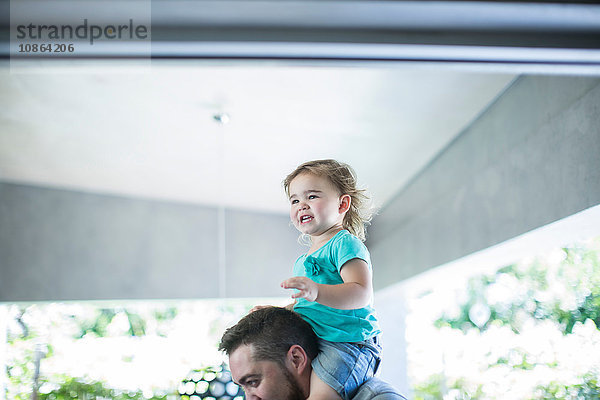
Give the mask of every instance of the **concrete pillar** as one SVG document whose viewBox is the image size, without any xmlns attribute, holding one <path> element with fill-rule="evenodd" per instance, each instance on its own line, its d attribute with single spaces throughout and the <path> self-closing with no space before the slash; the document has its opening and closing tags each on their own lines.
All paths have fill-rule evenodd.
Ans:
<svg viewBox="0 0 600 400">
<path fill-rule="evenodd" d="M 381 328 L 383 332 L 382 336 L 383 358 L 380 373 L 380 378 L 390 383 L 400 391 L 403 395 L 408 396 L 410 389 L 407 373 L 407 360 L 405 332 L 406 328 L 405 319 L 407 311 L 401 285 L 395 285 L 379 291 L 375 293 L 375 305 Z"/>
</svg>

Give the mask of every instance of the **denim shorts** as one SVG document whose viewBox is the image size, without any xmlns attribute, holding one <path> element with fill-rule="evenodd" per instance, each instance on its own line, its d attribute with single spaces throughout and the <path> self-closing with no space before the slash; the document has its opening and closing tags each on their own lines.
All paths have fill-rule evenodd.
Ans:
<svg viewBox="0 0 600 400">
<path fill-rule="evenodd" d="M 312 366 L 313 370 L 320 379 L 335 390 L 344 400 L 348 400 L 352 398 L 361 384 L 375 375 L 381 360 L 381 348 L 376 337 L 360 342 L 355 343 L 335 342 L 330 342 L 319 338 L 319 354 L 312 362 Z"/>
</svg>

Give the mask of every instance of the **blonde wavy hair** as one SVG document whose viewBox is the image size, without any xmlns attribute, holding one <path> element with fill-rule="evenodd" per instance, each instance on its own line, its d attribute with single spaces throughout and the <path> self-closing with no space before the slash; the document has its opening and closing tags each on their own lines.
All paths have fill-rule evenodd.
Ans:
<svg viewBox="0 0 600 400">
<path fill-rule="evenodd" d="M 343 219 L 343 227 L 362 241 L 366 241 L 366 226 L 369 225 L 373 215 L 370 199 L 365 190 L 357 188 L 357 181 L 356 174 L 350 166 L 344 163 L 331 159 L 325 159 L 306 162 L 300 165 L 284 179 L 283 184 L 286 194 L 289 199 L 289 187 L 293 179 L 303 173 L 310 173 L 322 177 L 326 177 L 338 191 L 340 195 L 349 195 L 351 199 L 350 207 Z"/>
</svg>

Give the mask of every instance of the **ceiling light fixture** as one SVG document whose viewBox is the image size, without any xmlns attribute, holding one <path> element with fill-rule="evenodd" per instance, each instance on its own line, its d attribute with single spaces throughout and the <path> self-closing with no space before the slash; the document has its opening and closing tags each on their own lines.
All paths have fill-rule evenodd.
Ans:
<svg viewBox="0 0 600 400">
<path fill-rule="evenodd" d="M 224 125 L 228 123 L 230 119 L 229 115 L 226 113 L 217 113 L 213 115 L 213 119 L 218 123 L 222 125 Z"/>
</svg>

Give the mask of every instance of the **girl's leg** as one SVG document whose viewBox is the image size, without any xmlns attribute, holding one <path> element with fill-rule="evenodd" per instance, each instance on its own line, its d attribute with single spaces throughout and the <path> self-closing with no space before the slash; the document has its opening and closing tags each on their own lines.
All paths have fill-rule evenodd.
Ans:
<svg viewBox="0 0 600 400">
<path fill-rule="evenodd" d="M 340 400 L 341 396 L 332 388 L 324 382 L 312 371 L 311 375 L 310 386 L 310 392 L 309 396 L 307 400 Z"/>
</svg>

